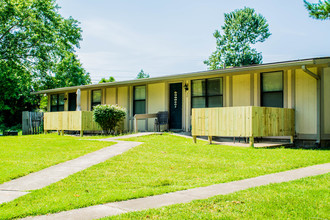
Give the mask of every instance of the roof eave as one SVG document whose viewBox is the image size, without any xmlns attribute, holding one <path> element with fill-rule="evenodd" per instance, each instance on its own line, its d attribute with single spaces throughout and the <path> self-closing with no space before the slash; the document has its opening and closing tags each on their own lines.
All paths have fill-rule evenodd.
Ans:
<svg viewBox="0 0 330 220">
<path fill-rule="evenodd" d="M 247 66 L 222 69 L 196 72 L 191 73 L 187 73 L 172 75 L 150 78 L 139 79 L 114 82 L 96 84 L 88 85 L 75 86 L 44 90 L 36 92 L 32 92 L 31 94 L 43 94 L 61 92 L 80 89 L 90 89 L 104 87 L 132 84 L 137 84 L 141 82 L 145 83 L 170 79 L 187 78 L 196 77 L 204 75 L 228 74 L 246 71 L 251 71 L 264 69 L 271 68 L 276 68 L 296 66 L 302 65 L 306 65 L 323 64 L 330 63 L 330 57 L 325 57 L 321 58 L 316 58 L 300 60 L 281 62 L 272 63 L 266 64 L 262 64 Z"/>
</svg>

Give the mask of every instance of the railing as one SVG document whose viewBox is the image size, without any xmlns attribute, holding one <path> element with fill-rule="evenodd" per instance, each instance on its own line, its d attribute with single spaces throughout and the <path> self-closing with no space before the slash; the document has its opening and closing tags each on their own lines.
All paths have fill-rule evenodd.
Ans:
<svg viewBox="0 0 330 220">
<path fill-rule="evenodd" d="M 210 144 L 213 136 L 242 137 L 250 137 L 250 146 L 254 146 L 254 137 L 279 136 L 291 136 L 291 140 L 292 142 L 295 131 L 295 118 L 294 109 L 263 107 L 250 106 L 246 107 L 233 107 L 211 108 L 196 108 L 192 109 L 192 135 L 196 143 L 196 136 L 208 136 Z"/>
<path fill-rule="evenodd" d="M 46 132 L 49 130 L 56 130 L 63 133 L 64 130 L 73 131 L 80 131 L 80 135 L 82 136 L 83 135 L 83 131 L 100 131 L 101 129 L 99 125 L 95 122 L 93 120 L 93 112 L 91 111 L 69 111 L 65 112 L 48 112 L 44 114 L 44 131 Z"/>
<path fill-rule="evenodd" d="M 157 118 L 157 113 L 153 113 L 151 114 L 135 114 L 134 117 L 134 132 L 138 132 L 138 122 L 136 121 L 143 119 L 153 118 Z"/>
</svg>

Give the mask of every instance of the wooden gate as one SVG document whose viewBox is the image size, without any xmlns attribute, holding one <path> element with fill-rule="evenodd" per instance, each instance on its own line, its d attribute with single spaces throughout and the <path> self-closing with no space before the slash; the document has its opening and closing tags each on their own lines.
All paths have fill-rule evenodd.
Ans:
<svg viewBox="0 0 330 220">
<path fill-rule="evenodd" d="M 22 113 L 22 134 L 24 135 L 35 134 L 39 134 L 43 132 L 43 119 L 44 113 L 42 112 L 31 112 L 25 111 L 23 112 Z"/>
</svg>

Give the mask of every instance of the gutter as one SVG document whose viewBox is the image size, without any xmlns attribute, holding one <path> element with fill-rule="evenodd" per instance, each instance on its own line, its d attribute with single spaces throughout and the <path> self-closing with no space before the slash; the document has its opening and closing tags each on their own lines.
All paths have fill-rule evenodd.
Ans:
<svg viewBox="0 0 330 220">
<path fill-rule="evenodd" d="M 315 79 L 317 80 L 317 116 L 317 135 L 316 146 L 319 146 L 321 142 L 321 77 L 318 75 L 314 73 L 306 68 L 306 65 L 302 65 L 301 68 L 304 72 L 311 76 Z"/>
</svg>

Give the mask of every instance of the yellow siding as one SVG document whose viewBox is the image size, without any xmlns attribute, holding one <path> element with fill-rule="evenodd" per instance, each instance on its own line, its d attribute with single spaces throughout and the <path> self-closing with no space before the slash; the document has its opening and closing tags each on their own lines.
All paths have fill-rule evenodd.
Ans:
<svg viewBox="0 0 330 220">
<path fill-rule="evenodd" d="M 122 107 L 126 108 L 127 111 L 129 106 L 128 99 L 128 87 L 119 87 L 118 90 L 118 105 Z M 124 130 L 127 130 L 128 128 L 128 121 L 127 116 L 124 123 Z"/>
<path fill-rule="evenodd" d="M 64 96 L 67 100 L 64 101 L 64 111 L 68 111 L 68 92 L 66 92 L 65 91 Z"/>
<path fill-rule="evenodd" d="M 326 134 L 330 134 L 330 67 L 326 68 L 324 68 L 324 79 L 323 77 L 324 83 L 324 94 L 323 98 L 324 106 L 324 133 Z"/>
<path fill-rule="evenodd" d="M 119 87 L 118 90 L 118 105 L 127 109 L 128 107 L 128 87 Z"/>
<path fill-rule="evenodd" d="M 233 76 L 233 106 L 250 106 L 250 74 L 245 74 L 247 75 L 241 75 Z"/>
<path fill-rule="evenodd" d="M 157 83 L 155 84 L 150 84 L 148 85 L 147 94 L 147 113 L 152 114 L 152 113 L 156 113 L 160 111 L 165 111 L 165 83 Z M 148 119 L 148 131 L 153 131 L 154 129 L 154 124 L 155 118 L 150 118 L 152 119 Z"/>
<path fill-rule="evenodd" d="M 81 110 L 83 111 L 87 111 L 88 109 L 88 91 L 86 90 L 82 91 L 81 92 Z"/>
<path fill-rule="evenodd" d="M 51 95 L 49 94 L 47 94 L 48 99 L 47 110 L 49 113 L 51 110 Z"/>
<path fill-rule="evenodd" d="M 143 132 L 146 131 L 146 120 L 148 119 L 140 119 L 142 120 L 138 120 L 137 123 L 138 130 L 139 132 Z M 133 128 L 134 130 L 134 127 Z"/>
<path fill-rule="evenodd" d="M 260 82 L 259 79 L 260 77 L 258 73 L 255 73 L 254 76 L 254 101 L 253 105 L 256 106 L 260 106 L 260 92 L 259 94 L 260 88 L 259 90 L 260 86 Z"/>
<path fill-rule="evenodd" d="M 116 103 L 116 88 L 107 88 L 106 91 L 106 104 L 113 105 L 117 104 Z"/>
<path fill-rule="evenodd" d="M 294 106 L 294 104 L 292 98 L 292 91 L 293 93 L 292 89 L 293 91 L 292 84 L 292 70 L 288 70 L 287 77 L 288 77 L 287 80 L 287 94 L 288 106 L 286 107 L 291 108 L 295 107 Z"/>
<path fill-rule="evenodd" d="M 231 88 L 230 82 L 230 78 L 231 77 L 227 76 L 222 79 L 224 79 L 223 81 L 225 85 L 224 87 L 226 91 L 225 90 L 225 94 L 224 98 L 225 97 L 223 101 L 224 101 L 224 107 L 229 107 L 230 105 L 230 86 Z"/>
<path fill-rule="evenodd" d="M 296 71 L 296 86 L 295 84 L 296 92 L 295 91 L 296 99 L 296 108 L 295 106 L 296 114 L 296 132 L 302 134 L 317 134 L 317 113 L 316 109 L 317 105 L 317 81 L 312 77 L 300 69 L 296 70 Z M 316 73 L 316 68 L 309 68 L 314 73 Z"/>
</svg>

